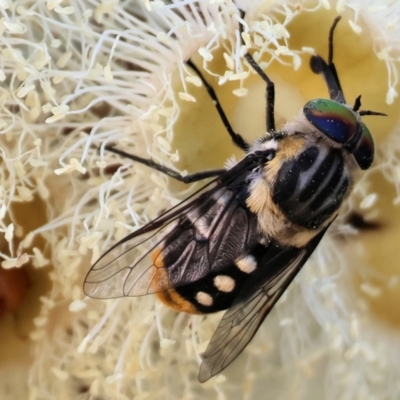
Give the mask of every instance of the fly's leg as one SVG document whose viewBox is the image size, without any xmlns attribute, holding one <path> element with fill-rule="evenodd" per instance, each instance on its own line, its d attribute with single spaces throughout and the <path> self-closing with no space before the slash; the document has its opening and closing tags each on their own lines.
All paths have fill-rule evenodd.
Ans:
<svg viewBox="0 0 400 400">
<path fill-rule="evenodd" d="M 327 63 L 321 56 L 317 55 L 313 55 L 310 60 L 310 67 L 312 71 L 316 74 L 321 74 L 325 81 L 330 95 L 330 99 L 338 102 L 344 104 L 346 103 L 343 92 L 337 72 L 333 60 L 333 55 L 334 49 L 333 42 L 334 32 L 337 25 L 341 18 L 340 16 L 336 17 L 331 27 L 329 32 L 328 45 L 329 50 Z M 356 108 L 357 104 L 356 102 L 355 106 Z"/>
<path fill-rule="evenodd" d="M 190 183 L 221 175 L 226 170 L 222 169 L 212 170 L 203 171 L 196 173 L 184 176 L 173 170 L 155 162 L 151 159 L 147 159 L 134 155 L 125 152 L 116 148 L 109 146 L 105 146 L 105 149 L 110 152 L 114 153 L 149 167 L 167 175 L 179 181 L 187 184 Z"/>
<path fill-rule="evenodd" d="M 190 183 L 209 178 L 219 176 L 226 170 L 223 169 L 204 171 L 184 176 L 173 170 L 155 162 L 151 159 L 147 159 L 127 153 L 111 146 L 105 146 L 106 150 L 140 163 L 167 175 L 179 181 L 186 183 Z M 189 59 L 186 63 L 198 76 L 204 85 L 220 117 L 222 122 L 235 145 L 245 151 L 249 149 L 249 144 L 244 140 L 242 136 L 234 131 L 224 111 L 214 90 L 194 63 Z M 267 83 L 267 126 L 269 131 L 275 131 L 275 126 L 273 113 L 274 105 L 274 86 L 249 53 L 244 56 L 252 66 Z M 240 31 L 243 32 L 243 26 L 240 24 Z M 240 16 L 245 17 L 242 11 Z"/>
<path fill-rule="evenodd" d="M 335 65 L 333 61 L 334 57 L 334 45 L 333 40 L 336 27 L 341 18 L 339 15 L 334 20 L 329 32 L 328 43 L 329 52 L 328 53 L 328 63 L 320 55 L 313 55 L 310 60 L 310 68 L 314 73 L 322 75 L 326 83 L 331 99 L 343 104 L 346 104 L 346 102 Z M 361 95 L 354 100 L 353 111 L 358 112 L 360 116 L 370 115 L 381 116 L 387 116 L 386 114 L 379 112 L 368 110 L 360 110 L 361 104 Z"/>
<path fill-rule="evenodd" d="M 274 112 L 275 102 L 275 91 L 274 84 L 269 78 L 259 65 L 247 51 L 244 56 L 247 61 L 250 65 L 257 73 L 263 80 L 266 84 L 266 126 L 267 132 L 272 133 L 276 131 L 275 124 Z M 244 45 L 244 41 L 242 36 L 243 32 L 243 24 L 240 22 L 239 29 L 241 41 L 241 44 Z M 243 20 L 245 16 L 245 12 L 243 10 L 239 10 L 240 12 L 240 18 Z"/>
<path fill-rule="evenodd" d="M 214 90 L 204 77 L 203 75 L 193 62 L 190 59 L 185 62 L 198 76 L 202 82 L 206 89 L 220 117 L 222 122 L 231 138 L 234 144 L 246 152 L 249 148 L 249 144 L 244 140 L 242 136 L 234 131 L 224 111 Z"/>
</svg>

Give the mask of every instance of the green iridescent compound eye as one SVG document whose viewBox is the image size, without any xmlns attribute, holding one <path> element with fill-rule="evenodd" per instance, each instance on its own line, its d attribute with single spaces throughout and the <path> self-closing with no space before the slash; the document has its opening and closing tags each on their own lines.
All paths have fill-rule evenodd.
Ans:
<svg viewBox="0 0 400 400">
<path fill-rule="evenodd" d="M 333 100 L 323 99 L 314 99 L 305 105 L 303 111 L 306 118 L 312 125 L 330 139 L 339 144 L 345 145 L 352 142 L 356 145 L 350 150 L 361 169 L 365 170 L 371 166 L 374 156 L 374 143 L 372 135 L 364 123 L 360 122 L 357 118 L 357 114 L 352 110 L 346 106 Z M 357 140 L 354 136 L 358 131 L 357 136 L 358 134 L 361 126 L 361 137 Z M 358 142 L 354 143 L 355 139 Z"/>
<path fill-rule="evenodd" d="M 309 122 L 330 139 L 339 144 L 344 144 L 350 140 L 356 131 L 358 123 L 356 115 L 353 111 L 344 105 L 333 100 L 323 99 L 315 99 L 305 104 L 303 111 L 305 116 Z"/>
<path fill-rule="evenodd" d="M 354 157 L 361 169 L 364 170 L 368 169 L 371 165 L 373 161 L 374 157 L 374 143 L 373 138 L 371 133 L 367 127 L 364 123 L 360 123 L 362 128 L 362 135 L 355 148 L 353 152 Z"/>
</svg>

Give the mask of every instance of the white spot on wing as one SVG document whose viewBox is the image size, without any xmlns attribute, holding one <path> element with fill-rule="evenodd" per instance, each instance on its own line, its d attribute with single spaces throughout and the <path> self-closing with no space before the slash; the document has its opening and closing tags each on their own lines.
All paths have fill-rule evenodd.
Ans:
<svg viewBox="0 0 400 400">
<path fill-rule="evenodd" d="M 253 272 L 257 267 L 257 263 L 255 259 L 252 255 L 247 255 L 247 256 L 237 261 L 236 262 L 236 266 L 243 272 L 249 274 Z"/>
<path fill-rule="evenodd" d="M 203 218 L 199 218 L 194 224 L 194 225 L 196 229 L 196 239 L 199 240 L 206 240 L 210 238 L 212 226 L 209 225 L 208 221 Z"/>
<path fill-rule="evenodd" d="M 202 216 L 199 211 L 199 208 L 195 208 L 188 212 L 187 216 L 194 226 L 196 230 L 196 240 L 208 240 L 210 237 L 216 225 L 225 211 L 227 205 L 231 200 L 234 194 L 229 190 L 224 189 L 218 191 L 213 194 L 211 198 L 214 202 L 210 208 Z"/>
<path fill-rule="evenodd" d="M 214 284 L 215 286 L 219 291 L 227 293 L 232 291 L 234 289 L 235 285 L 235 281 L 231 277 L 224 275 L 219 275 L 214 278 Z"/>
<path fill-rule="evenodd" d="M 213 298 L 208 294 L 204 292 L 200 291 L 196 294 L 195 298 L 198 303 L 204 306 L 211 306 L 213 303 Z"/>
<path fill-rule="evenodd" d="M 207 220 L 200 215 L 198 211 L 198 209 L 194 209 L 187 214 L 187 215 L 190 221 L 193 223 L 196 230 L 196 239 L 199 240 L 206 240 L 208 239 L 210 235 L 210 231 L 211 227 Z"/>
</svg>

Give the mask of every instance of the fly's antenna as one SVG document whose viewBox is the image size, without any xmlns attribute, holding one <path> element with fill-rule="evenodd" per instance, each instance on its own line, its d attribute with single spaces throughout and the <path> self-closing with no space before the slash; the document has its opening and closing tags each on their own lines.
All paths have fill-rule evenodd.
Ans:
<svg viewBox="0 0 400 400">
<path fill-rule="evenodd" d="M 387 114 L 380 112 L 373 111 L 369 110 L 360 110 L 361 104 L 361 95 L 359 95 L 355 100 L 354 106 L 353 107 L 353 111 L 358 112 L 360 116 L 372 115 L 377 116 L 387 116 Z"/>
</svg>

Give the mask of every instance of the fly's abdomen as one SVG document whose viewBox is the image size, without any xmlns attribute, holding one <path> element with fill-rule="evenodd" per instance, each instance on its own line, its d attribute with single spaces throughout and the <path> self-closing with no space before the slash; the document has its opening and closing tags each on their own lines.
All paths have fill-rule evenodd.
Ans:
<svg viewBox="0 0 400 400">
<path fill-rule="evenodd" d="M 278 174 L 273 193 L 273 200 L 280 208 L 288 219 L 293 223 L 309 229 L 318 229 L 340 206 L 350 186 L 350 175 L 342 151 L 335 148 L 313 145 L 300 153 L 296 158 L 284 162 Z"/>
</svg>

